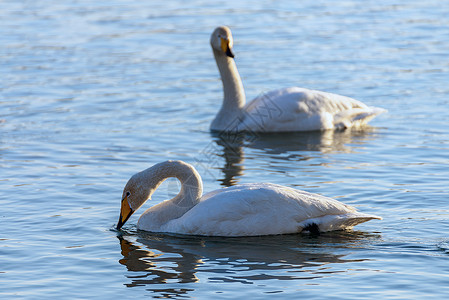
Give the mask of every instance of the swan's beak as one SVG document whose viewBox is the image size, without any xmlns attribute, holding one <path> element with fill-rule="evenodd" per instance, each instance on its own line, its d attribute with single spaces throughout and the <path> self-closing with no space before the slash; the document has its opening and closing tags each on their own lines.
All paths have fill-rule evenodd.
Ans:
<svg viewBox="0 0 449 300">
<path fill-rule="evenodd" d="M 224 53 L 229 57 L 234 58 L 234 54 L 230 45 L 229 40 L 222 38 L 221 39 L 221 47 Z"/>
<path fill-rule="evenodd" d="M 116 228 L 117 228 L 118 231 L 126 222 L 133 213 L 134 212 L 131 208 L 128 202 L 127 196 L 126 196 L 122 199 L 121 206 L 121 210 L 119 220 Z"/>
</svg>

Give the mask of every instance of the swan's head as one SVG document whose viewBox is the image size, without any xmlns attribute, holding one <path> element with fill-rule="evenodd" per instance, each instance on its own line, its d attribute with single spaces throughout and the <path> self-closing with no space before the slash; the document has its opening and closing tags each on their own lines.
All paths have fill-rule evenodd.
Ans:
<svg viewBox="0 0 449 300">
<path fill-rule="evenodd" d="M 117 225 L 117 229 L 120 229 L 127 221 L 133 213 L 149 199 L 156 189 L 158 185 L 149 186 L 143 172 L 141 172 L 132 176 L 127 183 L 123 191 L 121 203 L 121 208 L 119 220 Z"/>
<path fill-rule="evenodd" d="M 229 57 L 234 58 L 234 54 L 232 50 L 233 44 L 233 40 L 232 36 L 231 31 L 228 27 L 224 26 L 220 26 L 215 29 L 212 34 L 210 39 L 210 43 L 213 49 L 224 54 Z"/>
</svg>

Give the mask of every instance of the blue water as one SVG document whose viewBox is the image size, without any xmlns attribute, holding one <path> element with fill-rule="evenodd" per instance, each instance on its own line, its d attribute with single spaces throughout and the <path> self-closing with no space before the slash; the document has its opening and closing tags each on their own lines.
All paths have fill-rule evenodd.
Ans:
<svg viewBox="0 0 449 300">
<path fill-rule="evenodd" d="M 449 22 L 449 3 L 442 1 L 322 1 L 125 1 L 7 1 L 0 1 L 0 225 L 0 297 L 5 298 L 45 299 L 50 298 L 210 298 L 349 299 L 409 299 L 446 298 L 449 294 Z M 361 224 L 351 231 L 326 233 L 319 236 L 297 235 L 228 239 L 171 236 L 138 232 L 135 227 L 139 212 L 129 220 L 121 234 L 113 230 L 118 218 L 122 188 L 132 174 L 166 159 L 180 159 L 195 165 L 203 178 L 205 191 L 240 183 L 267 181 L 330 196 L 366 212 L 380 215 L 385 219 Z M 212 135 L 207 128 L 221 104 L 222 89 L 209 44 L 209 35 L 217 25 L 229 25 L 234 33 L 236 60 L 249 99 L 276 87 L 299 86 L 343 94 L 389 110 L 363 131 L 308 133 L 271 136 L 249 136 L 234 141 Z M 174 196 L 179 188 L 176 180 L 167 180 L 157 191 L 150 205 Z"/>
</svg>

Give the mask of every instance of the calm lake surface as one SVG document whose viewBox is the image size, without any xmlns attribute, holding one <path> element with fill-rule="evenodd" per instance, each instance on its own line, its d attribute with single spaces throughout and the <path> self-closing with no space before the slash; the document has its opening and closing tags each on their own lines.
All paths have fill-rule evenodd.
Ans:
<svg viewBox="0 0 449 300">
<path fill-rule="evenodd" d="M 417 1 L 235 1 L 14 1 L 0 1 L 0 225 L 0 297 L 36 299 L 102 298 L 209 298 L 352 299 L 441 299 L 449 297 L 449 12 L 448 1 Z M 122 233 L 113 230 L 118 219 L 122 189 L 131 175 L 166 159 L 180 159 L 195 165 L 203 178 L 205 191 L 240 183 L 271 182 L 325 195 L 384 218 L 361 224 L 351 231 L 326 233 L 315 237 L 306 234 L 244 238 L 210 238 L 141 233 L 135 227 L 140 211 L 127 222 Z M 207 128 L 222 103 L 222 87 L 209 44 L 210 33 L 219 25 L 229 25 L 234 32 L 236 60 L 249 100 L 273 88 L 299 86 L 351 96 L 370 105 L 386 108 L 389 112 L 376 118 L 366 130 L 355 131 L 248 136 L 236 139 L 212 135 Z M 146 207 L 174 196 L 179 191 L 177 180 L 166 180 Z"/>
</svg>

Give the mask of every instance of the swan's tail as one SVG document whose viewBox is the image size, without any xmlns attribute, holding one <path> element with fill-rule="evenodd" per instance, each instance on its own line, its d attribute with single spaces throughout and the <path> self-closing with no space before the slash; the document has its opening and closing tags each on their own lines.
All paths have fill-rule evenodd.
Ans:
<svg viewBox="0 0 449 300">
<path fill-rule="evenodd" d="M 316 228 L 316 225 L 320 232 L 324 232 L 338 230 L 350 229 L 358 224 L 366 222 L 375 219 L 381 220 L 382 218 L 378 216 L 356 212 L 352 212 L 342 215 L 328 215 L 321 217 L 317 218 L 309 219 L 301 223 L 300 226 L 304 230 L 308 230 L 308 228 Z"/>
<path fill-rule="evenodd" d="M 338 114 L 334 117 L 334 124 L 335 128 L 340 129 L 351 128 L 356 128 L 361 127 L 365 125 L 375 117 L 382 113 L 387 112 L 387 110 L 382 108 L 376 107 L 367 107 L 365 108 L 356 108 L 349 110 L 343 111 Z"/>
</svg>

